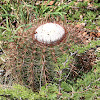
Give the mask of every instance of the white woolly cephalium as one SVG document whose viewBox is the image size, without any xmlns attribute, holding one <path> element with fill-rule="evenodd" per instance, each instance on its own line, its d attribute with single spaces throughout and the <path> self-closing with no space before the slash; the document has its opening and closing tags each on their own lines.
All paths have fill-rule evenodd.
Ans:
<svg viewBox="0 0 100 100">
<path fill-rule="evenodd" d="M 34 34 L 36 40 L 39 42 L 43 43 L 44 44 L 51 44 L 61 40 L 65 34 L 65 29 L 61 26 L 59 24 L 53 23 L 47 23 L 45 24 L 44 24 L 38 27 L 35 32 L 35 36 Z"/>
</svg>

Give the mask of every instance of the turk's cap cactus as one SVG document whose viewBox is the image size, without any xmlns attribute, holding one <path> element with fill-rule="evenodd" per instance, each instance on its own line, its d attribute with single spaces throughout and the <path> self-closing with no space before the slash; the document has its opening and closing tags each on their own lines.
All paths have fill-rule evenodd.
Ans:
<svg viewBox="0 0 100 100">
<path fill-rule="evenodd" d="M 48 45 L 52 44 L 50 45 L 54 44 L 53 45 L 58 42 L 62 42 L 61 41 L 64 37 L 66 33 L 64 28 L 60 25 L 55 23 L 47 23 L 42 25 L 41 25 L 35 30 L 35 34 L 34 35 L 35 39 L 40 43 Z"/>
</svg>

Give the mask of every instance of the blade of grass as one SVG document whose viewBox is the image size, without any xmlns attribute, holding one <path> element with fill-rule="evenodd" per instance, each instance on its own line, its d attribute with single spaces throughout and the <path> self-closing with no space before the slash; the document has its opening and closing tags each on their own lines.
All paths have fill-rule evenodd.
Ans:
<svg viewBox="0 0 100 100">
<path fill-rule="evenodd" d="M 6 29 L 7 31 L 11 31 L 9 28 L 3 27 L 0 26 L 0 29 Z"/>
<path fill-rule="evenodd" d="M 7 28 L 9 28 L 8 17 L 7 15 L 6 18 Z M 0 6 L 5 13 L 8 14 L 6 10 L 0 5 Z"/>
<path fill-rule="evenodd" d="M 58 0 L 54 0 L 53 6 L 54 5 L 55 5 Z"/>
<path fill-rule="evenodd" d="M 67 13 L 63 12 L 51 12 L 46 14 L 55 15 L 60 15 L 63 21 L 64 19 L 64 15 Z"/>
<path fill-rule="evenodd" d="M 32 25 L 30 26 L 23 31 L 26 31 L 32 27 Z"/>
<path fill-rule="evenodd" d="M 0 16 L 5 17 L 5 16 L 16 17 L 15 15 L 7 14 L 2 14 L 4 15 L 0 15 Z"/>
<path fill-rule="evenodd" d="M 50 6 L 46 7 L 43 9 L 43 15 L 45 11 L 51 7 L 48 7 Z"/>
<path fill-rule="evenodd" d="M 29 24 L 24 24 L 18 27 L 15 31 L 13 35 L 15 35 L 16 32 L 22 27 L 28 26 L 33 24 L 31 23 Z"/>
<path fill-rule="evenodd" d="M 49 8 L 49 6 L 47 6 L 48 4 L 51 0 L 48 0 L 46 4 L 44 4 L 44 0 L 43 0 L 41 8 L 43 11 L 43 12 L 47 11 L 45 10 Z"/>
<path fill-rule="evenodd" d="M 63 9 L 69 5 L 62 5 L 64 6 L 59 6 L 59 8 L 54 12 L 57 12 L 61 10 L 62 9 Z"/>
</svg>

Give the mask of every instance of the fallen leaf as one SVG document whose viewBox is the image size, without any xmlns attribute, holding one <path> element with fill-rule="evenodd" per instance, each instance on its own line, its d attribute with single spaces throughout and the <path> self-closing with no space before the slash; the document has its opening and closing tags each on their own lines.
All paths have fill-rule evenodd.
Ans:
<svg viewBox="0 0 100 100">
<path fill-rule="evenodd" d="M 84 2 L 90 2 L 90 0 L 84 0 Z"/>
<path fill-rule="evenodd" d="M 96 67 L 94 70 L 94 73 L 96 73 Z"/>
<path fill-rule="evenodd" d="M 85 26 L 87 24 L 83 23 L 78 23 L 78 24 L 74 26 L 77 28 L 81 28 Z"/>
<path fill-rule="evenodd" d="M 93 7 L 93 4 L 88 3 L 88 7 L 91 8 Z"/>
<path fill-rule="evenodd" d="M 100 26 L 96 26 L 96 28 L 98 31 L 99 33 L 100 31 Z"/>
<path fill-rule="evenodd" d="M 95 50 L 98 52 L 100 52 L 100 47 L 99 47 Z"/>
<path fill-rule="evenodd" d="M 85 23 L 81 23 L 82 26 L 85 26 L 87 24 Z"/>
<path fill-rule="evenodd" d="M 49 6 L 47 5 L 53 5 L 54 1 L 51 1 L 47 4 L 48 1 L 43 1 L 45 2 L 41 1 L 37 1 L 36 4 L 37 5 L 43 5 L 41 4 Z"/>
<path fill-rule="evenodd" d="M 80 17 L 81 21 L 83 18 L 83 16 L 81 14 Z"/>
<path fill-rule="evenodd" d="M 87 34 L 87 32 L 85 32 L 81 35 L 86 36 Z"/>
<path fill-rule="evenodd" d="M 97 35 L 98 39 L 100 36 L 100 32 L 98 32 Z"/>
</svg>

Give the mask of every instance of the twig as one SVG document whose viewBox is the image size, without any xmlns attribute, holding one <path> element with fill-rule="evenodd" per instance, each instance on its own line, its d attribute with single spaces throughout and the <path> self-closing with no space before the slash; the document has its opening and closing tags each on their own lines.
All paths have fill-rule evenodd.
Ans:
<svg viewBox="0 0 100 100">
<path fill-rule="evenodd" d="M 8 94 L 4 94 L 0 95 L 0 96 L 4 97 L 9 98 L 12 96 Z"/>
<path fill-rule="evenodd" d="M 90 83 L 87 87 L 88 89 L 90 87 L 92 83 L 96 83 L 95 82 L 100 80 L 100 78 L 98 78 L 98 79 Z"/>
<path fill-rule="evenodd" d="M 61 92 L 61 84 L 62 78 L 61 80 L 62 70 L 60 70 L 59 73 L 59 95 Z"/>
<path fill-rule="evenodd" d="M 7 20 L 5 18 L 0 24 L 0 27 L 3 23 L 4 22 Z"/>
<path fill-rule="evenodd" d="M 76 93 L 83 93 L 91 89 L 87 89 L 81 92 L 72 92 L 69 94 Z M 96 89 L 94 90 L 100 90 L 100 88 Z"/>
<path fill-rule="evenodd" d="M 95 7 L 84 7 L 84 9 L 91 10 L 93 11 L 94 9 L 94 11 L 99 9 Z M 69 6 L 70 7 L 73 9 L 80 9 L 81 7 Z"/>
<path fill-rule="evenodd" d="M 71 68 L 67 76 L 66 77 L 66 81 L 69 76 L 72 70 L 72 68 Z"/>
</svg>

